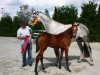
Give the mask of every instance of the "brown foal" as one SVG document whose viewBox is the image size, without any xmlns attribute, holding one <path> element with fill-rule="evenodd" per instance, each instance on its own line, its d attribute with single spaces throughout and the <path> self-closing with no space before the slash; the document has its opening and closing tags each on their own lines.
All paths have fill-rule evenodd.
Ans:
<svg viewBox="0 0 100 75">
<path fill-rule="evenodd" d="M 72 27 L 69 28 L 69 29 L 64 32 L 57 35 L 50 34 L 45 32 L 41 34 L 40 35 L 37 40 L 37 45 L 39 53 L 38 54 L 36 57 L 35 70 L 35 75 L 38 75 L 37 68 L 39 60 L 41 61 L 42 70 L 45 70 L 43 62 L 43 55 L 44 51 L 48 48 L 47 47 L 57 48 L 61 48 L 61 52 L 59 62 L 59 69 L 61 69 L 61 62 L 63 57 L 63 53 L 65 50 L 65 56 L 67 68 L 68 71 L 71 72 L 70 68 L 69 70 L 68 59 L 68 50 L 71 43 L 72 36 L 73 37 L 75 37 L 78 29 L 78 25 L 80 24 L 76 25 L 73 25 L 72 23 Z"/>
</svg>

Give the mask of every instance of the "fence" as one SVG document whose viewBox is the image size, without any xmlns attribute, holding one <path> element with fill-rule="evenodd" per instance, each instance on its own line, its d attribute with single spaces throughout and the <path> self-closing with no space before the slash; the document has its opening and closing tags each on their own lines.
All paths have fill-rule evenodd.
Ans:
<svg viewBox="0 0 100 75">
<path fill-rule="evenodd" d="M 36 38 L 42 33 L 47 31 L 44 30 L 34 30 L 32 37 L 33 41 L 33 43 L 36 43 Z"/>
</svg>

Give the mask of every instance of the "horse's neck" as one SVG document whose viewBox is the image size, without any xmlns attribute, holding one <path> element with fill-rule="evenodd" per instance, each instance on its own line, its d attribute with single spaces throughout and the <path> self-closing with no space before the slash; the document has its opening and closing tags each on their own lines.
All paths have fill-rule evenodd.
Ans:
<svg viewBox="0 0 100 75">
<path fill-rule="evenodd" d="M 47 32 L 53 34 L 57 34 L 61 33 L 65 31 L 71 27 L 71 24 L 67 25 L 64 25 L 55 21 L 44 14 L 40 13 L 39 16 L 39 17 L 41 20 Z"/>
<path fill-rule="evenodd" d="M 73 32 L 72 31 L 72 27 L 70 27 L 70 28 L 62 33 L 59 33 L 65 36 L 66 37 L 71 40 L 72 38 Z"/>
<path fill-rule="evenodd" d="M 39 16 L 39 17 L 43 23 L 45 25 L 49 24 L 51 22 L 51 18 L 44 14 L 40 13 Z"/>
<path fill-rule="evenodd" d="M 55 27 L 53 27 L 53 24 L 50 23 L 52 22 L 52 19 L 46 15 L 42 13 L 39 13 L 39 17 L 42 22 L 46 30 L 49 33 L 51 29 L 55 28 Z M 55 26 L 55 25 L 54 26 Z"/>
<path fill-rule="evenodd" d="M 69 29 L 64 32 L 68 34 L 71 36 L 72 36 L 73 32 L 72 31 L 72 27 L 69 28 Z"/>
</svg>

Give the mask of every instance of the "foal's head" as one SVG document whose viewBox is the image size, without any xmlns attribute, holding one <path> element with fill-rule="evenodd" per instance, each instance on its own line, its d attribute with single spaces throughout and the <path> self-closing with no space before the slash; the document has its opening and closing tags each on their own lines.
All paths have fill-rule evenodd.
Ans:
<svg viewBox="0 0 100 75">
<path fill-rule="evenodd" d="M 76 35 L 78 29 L 79 23 L 75 23 L 73 24 L 72 25 L 72 30 L 73 36 L 75 39 Z"/>
</svg>

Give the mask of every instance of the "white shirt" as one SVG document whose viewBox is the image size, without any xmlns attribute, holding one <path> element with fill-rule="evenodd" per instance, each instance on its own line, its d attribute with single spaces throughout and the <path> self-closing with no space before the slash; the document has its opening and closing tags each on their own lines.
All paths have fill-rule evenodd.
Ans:
<svg viewBox="0 0 100 75">
<path fill-rule="evenodd" d="M 30 27 L 29 26 L 25 26 L 27 27 L 25 28 L 20 27 L 17 32 L 17 37 L 22 36 L 30 36 L 31 38 L 31 33 L 32 31 Z M 24 39 L 21 39 L 21 44 L 25 43 L 24 42 Z M 31 42 L 32 41 L 30 37 L 30 41 L 28 42 Z"/>
</svg>

